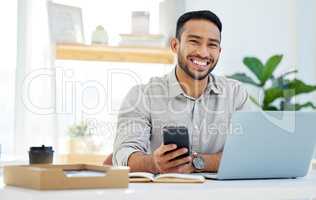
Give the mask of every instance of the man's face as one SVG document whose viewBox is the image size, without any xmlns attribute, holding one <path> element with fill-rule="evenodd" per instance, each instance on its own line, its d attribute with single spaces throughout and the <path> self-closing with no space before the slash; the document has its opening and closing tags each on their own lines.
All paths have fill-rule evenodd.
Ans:
<svg viewBox="0 0 316 200">
<path fill-rule="evenodd" d="M 174 38 L 174 46 L 173 51 L 177 53 L 178 59 L 178 64 L 186 74 L 195 80 L 202 80 L 206 78 L 209 74 L 215 67 L 218 61 L 221 49 L 220 46 L 220 31 L 214 23 L 201 19 L 203 20 L 191 20 L 187 21 L 183 27 L 180 41 Z"/>
</svg>

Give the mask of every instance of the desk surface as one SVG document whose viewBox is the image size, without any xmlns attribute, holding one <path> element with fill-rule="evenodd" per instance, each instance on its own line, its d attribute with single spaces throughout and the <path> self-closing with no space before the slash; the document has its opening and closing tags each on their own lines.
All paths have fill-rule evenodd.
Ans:
<svg viewBox="0 0 316 200">
<path fill-rule="evenodd" d="M 316 199 L 316 170 L 312 170 L 305 178 L 274 180 L 253 180 L 231 181 L 215 181 L 209 180 L 203 184 L 162 184 L 156 183 L 142 184 L 138 183 L 130 184 L 128 189 L 106 189 L 84 190 L 44 191 L 39 191 L 13 187 L 5 186 L 2 181 L 2 177 L 0 177 L 0 199 L 3 200 L 21 199 L 34 200 L 54 200 L 58 199 L 60 200 L 67 199 L 84 200 L 89 199 L 98 200 L 113 199 L 117 200 L 122 199 L 136 200 L 145 199 L 157 200 L 172 199 L 179 199 L 183 200 L 188 199 L 208 199 L 212 198 L 221 199 L 305 199 Z"/>
</svg>

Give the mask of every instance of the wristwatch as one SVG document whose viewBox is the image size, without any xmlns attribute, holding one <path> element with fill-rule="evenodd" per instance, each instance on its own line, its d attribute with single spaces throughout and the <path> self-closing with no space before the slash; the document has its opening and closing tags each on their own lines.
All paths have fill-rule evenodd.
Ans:
<svg viewBox="0 0 316 200">
<path fill-rule="evenodd" d="M 193 158 L 192 163 L 193 167 L 197 170 L 201 170 L 205 169 L 205 164 L 204 160 L 202 156 L 195 152 L 192 155 Z"/>
</svg>

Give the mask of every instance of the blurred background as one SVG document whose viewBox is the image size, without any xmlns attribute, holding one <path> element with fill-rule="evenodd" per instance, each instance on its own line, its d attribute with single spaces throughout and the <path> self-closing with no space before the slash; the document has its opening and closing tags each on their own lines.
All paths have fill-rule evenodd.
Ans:
<svg viewBox="0 0 316 200">
<path fill-rule="evenodd" d="M 146 83 L 152 76 L 161 76 L 171 71 L 174 66 L 174 56 L 168 48 L 168 40 L 174 35 L 177 18 L 186 11 L 206 9 L 215 12 L 220 18 L 223 24 L 221 57 L 214 73 L 218 75 L 229 76 L 236 73 L 243 73 L 256 81 L 256 77 L 246 68 L 245 58 L 258 58 L 263 64 L 274 55 L 283 55 L 273 73 L 276 78 L 292 70 L 299 71 L 290 75 L 289 79 L 297 78 L 312 88 L 310 93 L 299 96 L 297 101 L 311 102 L 315 106 L 316 94 L 312 92 L 316 81 L 316 1 L 312 0 L 136 0 L 132 1 L 124 0 L 89 0 L 13 0 L 6 2 L 5 6 L 0 7 L 1 45 L 0 86 L 1 90 L 0 107 L 0 142 L 2 149 L 2 159 L 7 158 L 26 157 L 29 146 L 52 145 L 57 153 L 70 159 L 68 155 L 100 155 L 100 158 L 112 151 L 112 146 L 115 135 L 117 111 L 124 97 L 131 87 L 137 84 Z M 258 96 L 258 88 L 247 84 L 248 89 L 253 96 Z"/>
</svg>

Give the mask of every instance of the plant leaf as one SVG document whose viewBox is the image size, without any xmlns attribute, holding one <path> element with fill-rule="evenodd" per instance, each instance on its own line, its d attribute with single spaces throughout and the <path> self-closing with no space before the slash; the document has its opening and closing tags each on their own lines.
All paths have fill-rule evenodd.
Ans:
<svg viewBox="0 0 316 200">
<path fill-rule="evenodd" d="M 310 85 L 306 84 L 302 81 L 298 79 L 293 79 L 295 80 L 290 81 L 288 85 L 288 88 L 291 89 L 295 90 L 295 95 L 301 94 L 304 93 L 308 93 L 312 92 L 316 90 L 316 85 Z"/>
<path fill-rule="evenodd" d="M 264 106 L 268 106 L 271 103 L 278 98 L 282 97 L 285 98 L 290 98 L 297 95 L 305 93 L 309 93 L 315 91 L 316 89 L 316 85 L 308 85 L 303 82 L 303 81 L 297 79 L 293 79 L 295 80 L 290 81 L 286 86 L 287 89 L 283 89 L 279 87 L 273 87 L 266 90 L 265 91 Z"/>
<path fill-rule="evenodd" d="M 300 104 L 294 104 L 295 110 L 299 110 L 303 108 L 310 107 L 314 109 L 316 109 L 316 105 L 315 105 L 311 102 L 306 102 L 308 103 Z"/>
<path fill-rule="evenodd" d="M 263 86 L 267 80 L 270 79 L 273 74 L 273 73 L 281 61 L 283 57 L 283 55 L 275 55 L 271 57 L 270 57 L 264 67 L 263 71 L 262 84 L 263 82 Z"/>
<path fill-rule="evenodd" d="M 259 84 L 255 82 L 252 78 L 248 76 L 244 73 L 236 73 L 230 76 L 226 76 L 229 78 L 230 78 L 240 81 L 244 83 L 246 83 L 257 86 L 257 87 L 261 86 Z"/>
<path fill-rule="evenodd" d="M 264 105 L 263 110 L 278 111 L 279 109 L 277 107 L 269 105 L 270 106 L 265 106 Z"/>
<path fill-rule="evenodd" d="M 277 87 L 274 87 L 270 88 L 266 90 L 265 91 L 264 99 L 263 103 L 264 107 L 268 106 L 271 103 L 276 99 L 283 96 L 283 90 L 281 88 Z"/>
<path fill-rule="evenodd" d="M 263 81 L 262 82 L 263 78 L 263 69 L 264 67 L 262 63 L 258 58 L 252 57 L 245 57 L 243 60 L 243 62 L 251 72 L 253 72 L 260 82 L 260 85 L 262 85 Z"/>
</svg>

